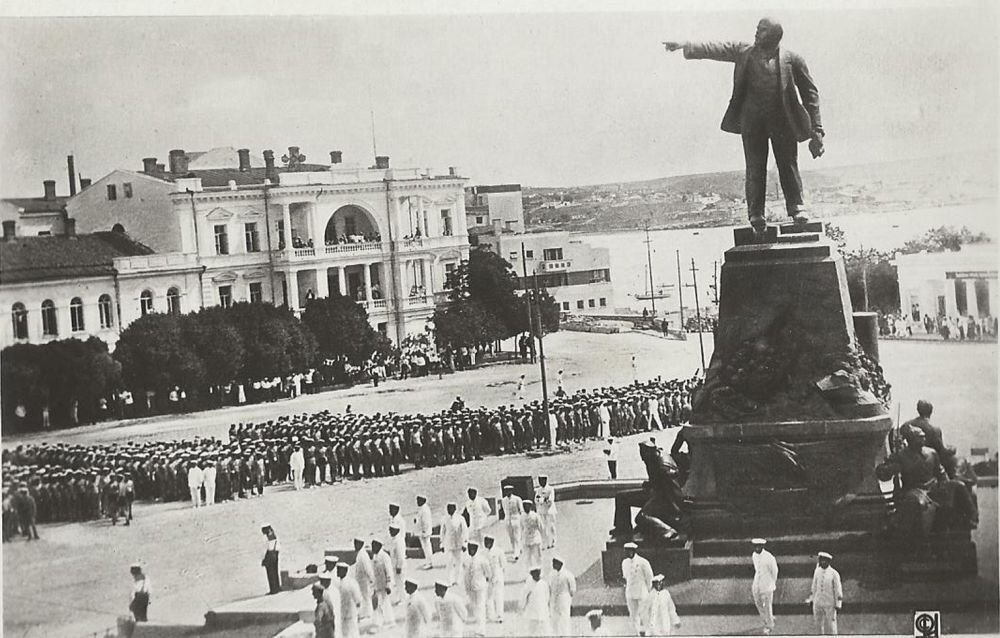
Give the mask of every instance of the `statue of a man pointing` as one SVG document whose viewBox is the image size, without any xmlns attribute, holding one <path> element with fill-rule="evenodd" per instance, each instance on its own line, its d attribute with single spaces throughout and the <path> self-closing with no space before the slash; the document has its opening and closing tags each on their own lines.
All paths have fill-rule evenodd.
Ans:
<svg viewBox="0 0 1000 638">
<path fill-rule="evenodd" d="M 769 141 L 773 150 L 788 214 L 799 224 L 807 221 L 803 207 L 802 186 L 797 160 L 797 143 L 809 140 L 809 149 L 815 159 L 823 154 L 823 131 L 820 114 L 818 92 L 804 60 L 793 52 L 778 47 L 784 31 L 777 21 L 765 18 L 758 23 L 753 44 L 738 42 L 664 42 L 665 49 L 670 52 L 682 49 L 686 59 L 706 59 L 735 63 L 732 97 L 720 127 L 725 131 L 742 135 L 746 166 L 745 190 L 750 223 L 757 232 L 763 231 L 765 224 L 766 173 Z"/>
</svg>

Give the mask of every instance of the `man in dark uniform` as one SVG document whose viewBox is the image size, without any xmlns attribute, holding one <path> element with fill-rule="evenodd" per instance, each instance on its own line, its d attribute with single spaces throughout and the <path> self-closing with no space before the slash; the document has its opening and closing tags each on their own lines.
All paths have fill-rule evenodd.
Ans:
<svg viewBox="0 0 1000 638">
<path fill-rule="evenodd" d="M 773 150 L 788 214 L 798 222 L 807 222 L 803 210 L 802 186 L 797 161 L 797 143 L 810 140 L 809 148 L 814 158 L 822 155 L 824 132 L 820 117 L 818 92 L 803 59 L 790 51 L 778 48 L 784 31 L 777 21 L 765 17 L 758 24 L 753 45 L 735 42 L 720 43 L 664 42 L 667 52 L 683 49 L 685 59 L 707 59 L 735 63 L 733 95 L 722 123 L 723 131 L 742 134 L 746 165 L 746 197 L 751 225 L 760 232 L 764 226 L 768 140 Z"/>
</svg>

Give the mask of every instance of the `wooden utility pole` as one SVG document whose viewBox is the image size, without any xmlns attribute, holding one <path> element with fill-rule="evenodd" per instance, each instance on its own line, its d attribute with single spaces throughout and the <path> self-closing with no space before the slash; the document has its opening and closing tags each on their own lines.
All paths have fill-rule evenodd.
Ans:
<svg viewBox="0 0 1000 638">
<path fill-rule="evenodd" d="M 527 304 L 529 333 L 531 336 L 531 345 L 529 352 L 531 363 L 535 363 L 534 330 L 534 323 L 532 309 L 532 295 L 527 274 L 526 261 L 526 248 L 524 242 L 521 243 L 522 261 L 523 285 L 525 293 L 525 297 Z"/>
<path fill-rule="evenodd" d="M 546 430 L 548 429 L 549 409 L 547 394 L 547 386 L 543 340 L 542 324 L 541 319 L 541 308 L 535 314 L 537 323 L 540 367 L 543 397 L 543 410 Z M 534 291 L 536 302 L 539 300 L 539 290 L 537 276 L 537 270 L 533 274 Z"/>
</svg>

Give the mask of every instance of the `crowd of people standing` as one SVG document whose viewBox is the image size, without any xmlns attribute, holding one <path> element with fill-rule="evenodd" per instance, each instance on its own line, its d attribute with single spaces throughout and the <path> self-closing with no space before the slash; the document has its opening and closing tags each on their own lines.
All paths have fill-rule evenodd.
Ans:
<svg viewBox="0 0 1000 638">
<path fill-rule="evenodd" d="M 514 402 L 494 408 L 468 408 L 461 403 L 434 414 L 372 414 L 321 412 L 288 416 L 262 422 L 232 424 L 227 442 L 216 437 L 101 445 L 25 444 L 3 450 L 5 541 L 13 537 L 21 519 L 44 523 L 103 519 L 130 524 L 133 501 L 184 501 L 200 506 L 261 495 L 266 487 L 286 483 L 301 489 L 339 482 L 399 474 L 405 464 L 420 468 L 471 461 L 487 455 L 513 454 L 574 441 L 593 440 L 680 425 L 690 414 L 691 397 L 701 381 L 697 379 L 656 379 L 631 385 L 565 393 L 551 400 L 547 419 L 541 402 Z"/>
</svg>

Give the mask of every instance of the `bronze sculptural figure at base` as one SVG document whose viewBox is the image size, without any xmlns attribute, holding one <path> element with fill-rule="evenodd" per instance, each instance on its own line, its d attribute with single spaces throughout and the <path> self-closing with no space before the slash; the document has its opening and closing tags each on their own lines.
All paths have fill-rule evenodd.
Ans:
<svg viewBox="0 0 1000 638">
<path fill-rule="evenodd" d="M 663 542 L 675 541 L 680 535 L 678 529 L 683 523 L 683 507 L 684 498 L 680 483 L 680 473 L 677 466 L 670 457 L 663 454 L 663 450 L 651 442 L 640 442 L 639 452 L 646 468 L 648 479 L 640 489 L 624 490 L 615 495 L 615 506 L 614 529 L 609 533 L 619 539 L 626 537 L 632 539 L 639 535 L 644 541 Z M 640 508 L 633 525 L 631 510 L 634 506 Z"/>
</svg>

